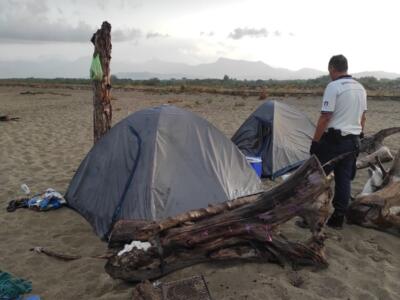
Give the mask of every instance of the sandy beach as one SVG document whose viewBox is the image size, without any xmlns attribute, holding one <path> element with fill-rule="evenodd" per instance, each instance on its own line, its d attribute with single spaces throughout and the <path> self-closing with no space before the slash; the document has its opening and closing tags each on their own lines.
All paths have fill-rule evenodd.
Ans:
<svg viewBox="0 0 400 300">
<path fill-rule="evenodd" d="M 91 147 L 93 138 L 92 113 L 92 90 L 76 88 L 45 88 L 24 86 L 14 87 L 0 86 L 0 115 L 19 117 L 20 121 L 0 122 L 0 269 L 31 281 L 34 293 L 45 299 L 131 299 L 133 285 L 111 278 L 104 270 L 105 260 L 91 257 L 104 254 L 108 246 L 96 236 L 88 222 L 76 212 L 67 208 L 42 213 L 20 208 L 11 214 L 6 211 L 7 204 L 12 199 L 23 196 L 19 185 L 26 183 L 34 194 L 50 187 L 64 193 L 79 164 Z M 282 267 L 269 263 L 244 263 L 238 262 L 198 265 L 178 271 L 161 279 L 166 282 L 200 274 L 204 275 L 213 299 L 372 299 L 400 299 L 400 236 L 347 224 L 342 231 L 327 229 L 329 237 L 326 244 L 329 268 L 317 271 L 308 267 L 294 272 L 289 265 Z M 178 94 L 146 93 L 117 89 L 112 91 L 113 99 L 113 124 L 138 110 L 167 103 L 195 112 L 209 121 L 229 137 L 261 102 L 255 97 L 184 93 Z M 400 125 L 400 102 L 375 99 L 368 102 L 366 133 L 372 133 L 384 128 Z M 320 109 L 320 97 L 291 97 L 287 98 L 272 98 L 294 106 L 305 113 L 315 122 Z M 78 260 L 67 262 L 29 251 L 33 247 L 37 246 L 81 256 Z M 309 234 L 304 230 L 295 227 L 293 220 L 283 226 L 283 232 L 294 241 L 303 239 Z M 367 178 L 367 170 L 360 170 L 353 184 L 353 195 L 358 194 Z M 386 139 L 385 144 L 395 152 L 400 148 L 400 137 L 395 135 Z M 297 287 L 292 284 L 295 277 L 300 277 L 304 283 Z M 265 182 L 266 187 L 277 183 Z"/>
</svg>

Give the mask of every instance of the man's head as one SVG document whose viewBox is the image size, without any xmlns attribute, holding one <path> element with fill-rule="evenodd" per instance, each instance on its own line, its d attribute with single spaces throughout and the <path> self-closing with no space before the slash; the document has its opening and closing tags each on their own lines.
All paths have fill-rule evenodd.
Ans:
<svg viewBox="0 0 400 300">
<path fill-rule="evenodd" d="M 334 80 L 340 76 L 345 75 L 347 75 L 348 65 L 348 63 L 346 57 L 340 54 L 341 55 L 336 55 L 331 57 L 328 64 L 328 69 L 330 77 Z"/>
</svg>

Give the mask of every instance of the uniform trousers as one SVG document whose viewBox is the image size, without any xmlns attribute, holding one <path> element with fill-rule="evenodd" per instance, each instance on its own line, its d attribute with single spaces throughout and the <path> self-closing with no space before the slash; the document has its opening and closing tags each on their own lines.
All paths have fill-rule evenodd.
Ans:
<svg viewBox="0 0 400 300">
<path fill-rule="evenodd" d="M 324 168 L 325 173 L 328 174 L 333 171 L 335 176 L 335 191 L 333 201 L 333 205 L 335 209 L 334 214 L 338 216 L 343 216 L 346 214 L 351 195 L 351 182 L 354 178 L 356 173 L 356 160 L 358 155 L 360 143 L 359 137 L 355 135 L 341 136 L 334 136 L 324 133 L 320 141 L 319 150 L 315 153 L 322 165 L 323 165 L 330 160 L 344 153 L 352 152 L 352 153 L 333 165 L 329 165 Z"/>
</svg>

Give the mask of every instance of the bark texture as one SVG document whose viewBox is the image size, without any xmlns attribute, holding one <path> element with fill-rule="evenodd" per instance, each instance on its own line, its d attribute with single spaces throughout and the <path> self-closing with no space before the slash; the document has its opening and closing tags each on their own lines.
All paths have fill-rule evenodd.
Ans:
<svg viewBox="0 0 400 300">
<path fill-rule="evenodd" d="M 400 229 L 400 149 L 397 153 L 389 172 L 384 172 L 385 176 L 382 184 L 377 191 L 368 195 L 359 195 L 351 204 L 347 216 L 348 221 L 352 223 L 368 227 L 372 227 L 380 229 L 395 228 Z"/>
<path fill-rule="evenodd" d="M 377 157 L 382 163 L 393 160 L 393 155 L 388 147 L 384 146 L 383 142 L 385 138 L 400 132 L 400 127 L 393 127 L 389 128 L 383 129 L 376 133 L 372 135 L 366 137 L 361 140 L 360 153 L 364 153 L 366 155 L 360 155 L 356 163 L 357 168 L 360 169 L 368 167 L 369 164 L 374 163 Z"/>
<path fill-rule="evenodd" d="M 135 248 L 121 255 L 116 254 L 108 260 L 105 269 L 112 277 L 134 282 L 157 278 L 174 271 L 191 265 L 207 261 L 232 259 L 272 261 L 282 265 L 286 262 L 296 265 L 311 265 L 324 267 L 328 265 L 324 252 L 324 241 L 323 226 L 333 210 L 331 203 L 332 199 L 331 176 L 327 178 L 317 158 L 313 156 L 306 162 L 282 184 L 251 199 L 231 201 L 201 210 L 192 211 L 160 222 L 148 223 L 141 225 L 137 223 L 131 227 L 132 231 L 129 237 L 125 234 L 129 240 L 138 240 L 150 242 L 152 246 L 146 251 Z M 296 216 L 301 216 L 310 224 L 311 236 L 305 243 L 288 241 L 277 229 L 279 225 L 291 219 Z M 114 231 L 121 230 L 121 227 L 116 227 Z M 117 232 L 111 234 L 118 237 Z"/>
<path fill-rule="evenodd" d="M 112 117 L 111 94 L 110 67 L 112 43 L 111 42 L 111 25 L 105 21 L 92 37 L 91 41 L 95 47 L 93 56 L 99 54 L 103 73 L 103 77 L 102 80 L 93 80 L 93 94 L 94 92 L 93 100 L 94 112 L 93 116 L 94 128 L 94 144 L 111 128 Z"/>
</svg>

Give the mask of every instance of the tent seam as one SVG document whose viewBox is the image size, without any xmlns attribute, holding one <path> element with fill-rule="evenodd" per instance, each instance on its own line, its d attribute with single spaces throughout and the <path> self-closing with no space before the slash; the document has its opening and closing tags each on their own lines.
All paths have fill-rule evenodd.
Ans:
<svg viewBox="0 0 400 300">
<path fill-rule="evenodd" d="M 157 123 L 155 127 L 156 129 L 153 142 L 154 148 L 154 150 L 151 156 L 152 157 L 152 161 L 150 161 L 151 166 L 150 179 L 150 186 L 148 187 L 149 191 L 150 203 L 150 209 L 152 216 L 152 220 L 156 219 L 156 213 L 154 201 L 152 193 L 153 193 L 154 179 L 154 175 L 155 171 L 154 166 L 157 164 L 155 164 L 157 149 L 158 149 L 158 145 L 157 140 L 158 142 L 158 137 L 159 127 L 162 110 L 162 108 L 161 107 L 158 115 L 157 122 Z"/>
</svg>

